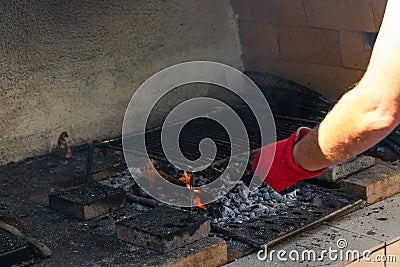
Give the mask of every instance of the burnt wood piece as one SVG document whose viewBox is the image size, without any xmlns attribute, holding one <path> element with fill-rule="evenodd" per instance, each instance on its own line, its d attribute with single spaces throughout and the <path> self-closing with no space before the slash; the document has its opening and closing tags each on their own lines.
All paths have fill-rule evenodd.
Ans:
<svg viewBox="0 0 400 267">
<path fill-rule="evenodd" d="M 120 209 L 126 205 L 126 194 L 124 190 L 112 188 L 107 186 L 96 183 L 84 186 L 77 188 L 57 192 L 49 194 L 49 203 L 51 208 L 62 213 L 73 216 L 77 218 L 85 220 L 100 216 L 114 210 Z"/>
<path fill-rule="evenodd" d="M 28 242 L 22 239 L 17 237 L 2 229 L 0 229 L 0 266 L 14 266 L 19 264 L 30 259 L 31 259 L 30 251 Z"/>
<path fill-rule="evenodd" d="M 116 223 L 117 238 L 124 241 L 143 247 L 160 252 L 165 253 L 186 245 L 201 239 L 207 237 L 210 231 L 210 223 L 208 219 L 202 216 L 195 214 L 190 214 L 184 211 L 171 208 L 164 207 L 154 209 Z"/>
<path fill-rule="evenodd" d="M 128 192 L 125 194 L 127 195 L 127 199 L 128 201 L 137 203 L 148 206 L 148 207 L 155 208 L 162 204 L 161 202 L 154 199 L 146 198 L 137 196 Z"/>
<path fill-rule="evenodd" d="M 0 221 L 0 230 L 2 230 L 21 240 L 25 243 L 25 242 L 29 244 L 30 249 L 32 253 L 38 256 L 43 258 L 47 258 L 51 256 L 52 254 L 51 250 L 44 244 L 31 237 L 27 236 L 18 230 L 17 228 L 2 221 Z M 3 244 L 3 242 L 0 243 L 1 244 Z"/>
</svg>

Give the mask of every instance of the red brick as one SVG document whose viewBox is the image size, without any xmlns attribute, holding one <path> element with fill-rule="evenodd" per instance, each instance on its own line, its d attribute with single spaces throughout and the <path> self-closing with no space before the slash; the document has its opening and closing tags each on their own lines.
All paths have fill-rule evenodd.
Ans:
<svg viewBox="0 0 400 267">
<path fill-rule="evenodd" d="M 303 62 L 295 62 L 280 60 L 275 60 L 266 58 L 258 57 L 245 57 L 243 59 L 246 70 L 252 70 L 270 73 L 287 79 L 309 87 L 311 84 L 314 74 L 314 64 Z"/>
<path fill-rule="evenodd" d="M 363 39 L 363 34 L 360 32 L 350 32 L 340 31 L 340 39 L 342 54 L 342 61 L 344 67 L 360 69 L 366 69 L 371 55 L 371 51 L 365 49 Z"/>
<path fill-rule="evenodd" d="M 244 21 L 253 22 L 253 17 L 251 11 L 250 3 L 249 0 L 231 0 L 231 3 L 234 11 L 238 16 L 238 21 Z"/>
<path fill-rule="evenodd" d="M 384 14 L 387 2 L 387 0 L 371 0 L 371 3 L 374 17 L 375 29 L 377 31 L 379 30 Z"/>
<path fill-rule="evenodd" d="M 364 73 L 362 70 L 350 69 L 339 67 L 335 67 L 320 65 L 315 65 L 314 77 L 311 83 L 310 87 L 321 93 L 323 95 L 329 98 L 334 100 L 339 98 L 345 92 L 354 84 L 360 80 Z"/>
<path fill-rule="evenodd" d="M 291 61 L 305 61 L 311 63 L 315 63 L 333 66 L 342 66 L 341 58 L 341 54 L 339 40 L 339 33 L 335 30 L 331 30 L 307 28 L 287 27 L 283 27 L 279 29 L 279 42 L 281 57 L 284 59 Z"/>
<path fill-rule="evenodd" d="M 273 58 L 279 58 L 279 50 L 277 40 L 276 26 L 269 24 L 252 23 L 244 22 L 239 22 L 239 28 L 240 36 L 242 47 L 242 51 L 244 55 L 257 56 L 261 56 Z"/>
<path fill-rule="evenodd" d="M 281 25 L 292 26 L 307 26 L 306 18 L 302 1 L 300 0 L 276 0 L 276 6 L 279 18 L 279 21 Z"/>
<path fill-rule="evenodd" d="M 308 25 L 312 27 L 328 29 L 336 29 L 354 31 L 364 31 L 371 32 L 375 31 L 375 24 L 371 5 L 369 0 L 305 0 L 303 1 L 305 9 Z"/>
<path fill-rule="evenodd" d="M 277 8 L 276 10 L 275 0 L 250 0 L 250 2 L 252 10 L 253 17 L 256 23 L 257 22 L 270 23 L 274 24 L 278 24 L 279 20 L 278 19 Z"/>
</svg>

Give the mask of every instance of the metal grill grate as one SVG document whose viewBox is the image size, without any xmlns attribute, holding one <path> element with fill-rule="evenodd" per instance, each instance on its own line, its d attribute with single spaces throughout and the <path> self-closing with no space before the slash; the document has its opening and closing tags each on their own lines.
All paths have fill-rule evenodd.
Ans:
<svg viewBox="0 0 400 267">
<path fill-rule="evenodd" d="M 275 119 L 277 139 L 280 140 L 286 138 L 300 127 L 304 126 L 312 128 L 318 124 L 332 107 L 335 103 L 314 91 L 294 82 L 267 73 L 255 72 L 245 72 L 259 87 L 270 104 Z M 231 155 L 231 153 L 229 137 L 224 129 L 217 123 L 209 119 L 196 119 L 184 126 L 179 138 L 180 148 L 184 156 L 192 160 L 199 158 L 198 143 L 205 138 L 209 138 L 213 140 L 217 147 L 217 153 L 215 161 L 219 162 L 228 159 Z M 400 159 L 400 125 L 390 135 L 379 144 L 369 151 L 371 155 L 390 161 L 394 161 Z M 245 105 L 240 105 L 233 108 L 245 125 L 251 150 L 257 149 L 261 147 L 261 141 L 258 123 L 252 111 Z M 162 160 L 166 160 L 165 154 L 161 145 L 161 128 L 156 128 L 145 132 L 146 147 L 149 156 L 155 159 Z M 101 147 L 119 150 L 122 150 L 121 140 L 117 139 L 104 143 L 96 144 L 97 147 Z M 134 147 L 128 148 L 134 153 L 139 150 Z M 248 148 L 244 147 L 239 150 L 244 153 Z"/>
</svg>

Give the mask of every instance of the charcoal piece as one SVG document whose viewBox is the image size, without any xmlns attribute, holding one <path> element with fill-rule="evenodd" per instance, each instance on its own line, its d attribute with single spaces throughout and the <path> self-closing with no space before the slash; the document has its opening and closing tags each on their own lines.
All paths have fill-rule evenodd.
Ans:
<svg viewBox="0 0 400 267">
<path fill-rule="evenodd" d="M 222 215 L 221 208 L 218 204 L 218 203 L 215 202 L 211 204 L 207 209 L 207 211 L 210 217 L 213 218 L 220 218 Z"/>
</svg>

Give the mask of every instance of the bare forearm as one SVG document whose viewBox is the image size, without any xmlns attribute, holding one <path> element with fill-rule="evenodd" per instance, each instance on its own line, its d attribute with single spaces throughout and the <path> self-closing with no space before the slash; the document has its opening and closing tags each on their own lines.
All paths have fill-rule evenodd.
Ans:
<svg viewBox="0 0 400 267">
<path fill-rule="evenodd" d="M 322 122 L 319 127 L 314 129 L 294 146 L 293 155 L 296 163 L 301 167 L 307 170 L 312 171 L 326 167 L 363 152 L 380 141 L 394 129 L 398 123 L 395 116 L 392 112 L 380 108 L 375 102 L 374 95 L 368 95 L 365 89 L 359 85 L 343 97 Z"/>
</svg>

